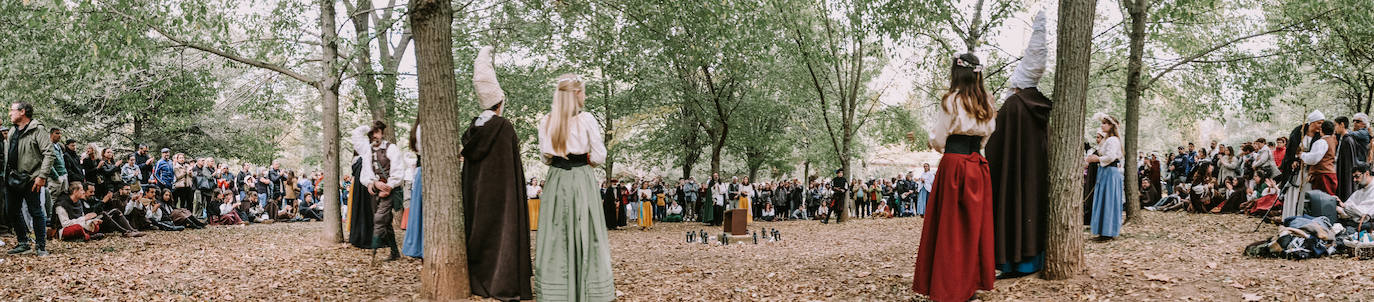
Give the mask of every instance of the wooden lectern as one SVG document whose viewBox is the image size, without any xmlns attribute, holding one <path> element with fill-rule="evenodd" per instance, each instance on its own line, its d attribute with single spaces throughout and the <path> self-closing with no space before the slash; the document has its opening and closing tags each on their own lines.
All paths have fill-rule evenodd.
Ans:
<svg viewBox="0 0 1374 302">
<path fill-rule="evenodd" d="M 747 209 L 733 209 L 725 211 L 723 218 L 724 224 L 724 231 L 732 235 L 747 235 L 747 222 L 748 214 Z"/>
</svg>

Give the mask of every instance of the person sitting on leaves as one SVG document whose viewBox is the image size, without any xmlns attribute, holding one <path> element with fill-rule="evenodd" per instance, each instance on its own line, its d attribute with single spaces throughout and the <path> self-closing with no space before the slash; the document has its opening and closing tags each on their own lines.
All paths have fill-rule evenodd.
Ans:
<svg viewBox="0 0 1374 302">
<path fill-rule="evenodd" d="M 105 235 L 98 233 L 102 221 L 96 213 L 85 213 L 82 206 L 78 205 L 75 201 L 87 198 L 84 186 L 78 181 L 69 182 L 68 194 L 59 196 L 55 205 L 55 213 L 62 228 L 57 232 L 58 238 L 65 240 L 79 240 L 86 241 L 103 239 Z"/>
<path fill-rule="evenodd" d="M 151 187 L 144 190 L 144 194 L 137 204 L 139 209 L 143 212 L 149 225 L 160 230 L 167 231 L 182 231 L 184 227 L 174 225 L 164 216 L 164 211 L 168 206 L 166 202 L 158 200 L 164 195 L 159 193 L 164 190 Z M 171 190 L 166 190 L 169 195 Z M 166 197 L 170 202 L 170 196 Z"/>
<path fill-rule="evenodd" d="M 174 225 L 192 229 L 203 229 L 205 224 L 196 219 L 189 210 L 182 208 L 175 208 L 171 205 L 174 199 L 172 190 L 166 190 L 162 192 L 161 206 L 158 207 L 161 213 L 160 217 L 164 223 L 169 222 Z"/>
</svg>

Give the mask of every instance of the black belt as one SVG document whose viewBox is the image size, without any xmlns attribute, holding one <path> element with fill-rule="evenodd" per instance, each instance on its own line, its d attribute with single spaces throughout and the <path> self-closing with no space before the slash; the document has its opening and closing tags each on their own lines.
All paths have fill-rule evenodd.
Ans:
<svg viewBox="0 0 1374 302">
<path fill-rule="evenodd" d="M 575 167 L 587 166 L 589 162 L 589 158 L 587 154 L 570 154 L 565 157 L 552 157 L 551 160 L 550 166 L 556 167 L 565 170 L 570 170 Z"/>
<path fill-rule="evenodd" d="M 978 153 L 981 148 L 982 140 L 982 136 L 954 135 L 950 135 L 946 140 L 944 153 L 950 153 L 967 155 L 969 154 Z"/>
<path fill-rule="evenodd" d="M 1110 167 L 1119 167 L 1120 163 L 1120 160 L 1117 160 L 1112 162 L 1105 166 Z"/>
</svg>

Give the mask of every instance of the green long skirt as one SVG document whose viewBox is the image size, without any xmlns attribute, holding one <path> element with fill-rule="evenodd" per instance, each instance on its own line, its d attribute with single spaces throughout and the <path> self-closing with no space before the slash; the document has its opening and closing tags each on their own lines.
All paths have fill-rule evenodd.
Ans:
<svg viewBox="0 0 1374 302">
<path fill-rule="evenodd" d="M 538 301 L 612 301 L 615 297 L 610 250 L 599 193 L 598 181 L 591 166 L 582 166 L 566 170 L 550 166 L 542 197 L 539 216 L 539 229 L 536 234 L 534 292 Z"/>
</svg>

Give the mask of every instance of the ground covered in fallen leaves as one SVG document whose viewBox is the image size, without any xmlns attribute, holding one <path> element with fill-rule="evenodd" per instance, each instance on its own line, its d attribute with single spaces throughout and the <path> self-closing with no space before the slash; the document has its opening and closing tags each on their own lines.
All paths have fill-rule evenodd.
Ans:
<svg viewBox="0 0 1374 302">
<path fill-rule="evenodd" d="M 33 255 L 0 255 L 0 280 L 5 280 L 0 289 L 0 300 L 10 301 L 25 300 L 73 301 L 91 299 L 121 301 L 336 301 L 409 300 L 419 287 L 419 261 L 406 258 L 400 261 L 370 263 L 370 252 L 342 244 L 321 244 L 320 238 L 324 223 L 319 222 L 303 222 L 230 226 L 212 226 L 206 229 L 175 232 L 147 232 L 147 236 L 139 238 L 110 238 L 89 242 L 49 242 L 50 256 L 38 258 Z M 13 248 L 14 236 L 7 236 L 5 249 Z"/>
<path fill-rule="evenodd" d="M 685 232 L 704 229 L 719 235 L 719 228 L 709 229 L 695 223 L 662 223 L 651 231 L 625 230 L 611 232 L 617 291 L 628 301 L 794 301 L 827 300 L 899 301 L 924 300 L 910 290 L 922 220 L 918 218 L 860 219 L 840 225 L 806 221 L 754 223 L 750 229 L 778 228 L 784 241 L 722 246 L 685 243 Z M 1248 258 L 1241 254 L 1243 246 L 1274 234 L 1277 227 L 1268 224 L 1252 234 L 1257 219 L 1239 215 L 1212 215 L 1146 212 L 1142 222 L 1126 224 L 1119 239 L 1105 243 L 1085 242 L 1086 272 L 1076 279 L 1052 282 L 1032 277 L 997 281 L 995 290 L 981 294 L 977 298 L 998 301 L 1152 301 L 1354 301 L 1374 299 L 1374 262 L 1338 257 L 1298 261 Z"/>
<path fill-rule="evenodd" d="M 0 287 L 0 300 L 205 301 L 325 301 L 416 300 L 420 260 L 371 263 L 369 252 L 340 244 L 319 244 L 322 223 L 280 223 L 271 225 L 221 226 L 182 232 L 151 232 L 144 238 L 113 238 L 92 242 L 51 242 L 49 257 L 0 255 L 0 277 L 8 284 Z M 649 231 L 627 228 L 610 232 L 616 289 L 622 301 L 907 301 L 923 299 L 909 291 L 922 219 L 917 218 L 857 219 L 841 225 L 808 221 L 752 223 L 750 230 L 778 229 L 783 241 L 725 245 L 685 242 L 685 232 L 703 230 L 717 236 L 722 230 L 693 223 L 661 223 Z M 1086 273 L 1072 280 L 1048 281 L 1030 277 L 996 282 L 996 290 L 980 294 L 977 298 L 996 301 L 1106 300 L 1127 301 L 1248 301 L 1367 300 L 1374 296 L 1374 262 L 1338 257 L 1299 261 L 1242 257 L 1242 246 L 1273 234 L 1273 225 L 1251 234 L 1257 220 L 1243 216 L 1145 212 L 1143 221 L 1126 225 L 1120 239 L 1106 243 L 1085 243 Z"/>
</svg>

